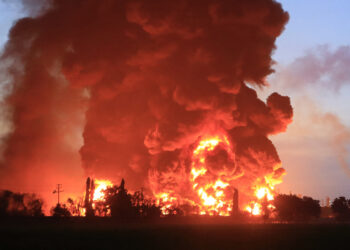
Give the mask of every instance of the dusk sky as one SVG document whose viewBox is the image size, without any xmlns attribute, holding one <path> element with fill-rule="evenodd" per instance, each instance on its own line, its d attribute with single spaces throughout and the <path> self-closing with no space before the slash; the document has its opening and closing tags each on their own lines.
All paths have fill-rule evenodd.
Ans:
<svg viewBox="0 0 350 250">
<path fill-rule="evenodd" d="M 308 195 L 324 201 L 327 195 L 333 198 L 342 195 L 347 196 L 350 192 L 350 117 L 349 113 L 350 103 L 350 35 L 350 20 L 349 16 L 350 0 L 281 0 L 284 10 L 288 11 L 290 18 L 283 33 L 277 40 L 277 48 L 273 56 L 276 64 L 274 68 L 276 72 L 269 77 L 270 86 L 262 89 L 256 88 L 260 97 L 264 99 L 274 91 L 290 96 L 294 112 L 293 123 L 287 128 L 287 132 L 270 137 L 274 143 L 287 173 L 282 184 L 277 187 L 281 192 Z M 1 48 L 7 41 L 7 33 L 16 19 L 25 16 L 25 13 L 15 1 L 0 1 L 0 44 Z M 6 122 L 2 121 L 0 116 L 0 136 L 7 133 Z"/>
<path fill-rule="evenodd" d="M 335 139 L 339 130 L 331 124 L 327 123 L 322 117 L 325 113 L 331 113 L 337 116 L 345 128 L 344 143 L 347 150 L 347 165 L 349 169 L 349 134 L 350 80 L 348 68 L 350 60 L 350 39 L 348 35 L 350 30 L 348 13 L 350 2 L 345 0 L 341 1 L 299 1 L 283 0 L 282 2 L 284 9 L 290 13 L 290 19 L 283 34 L 277 40 L 277 48 L 274 57 L 277 62 L 276 69 L 277 76 L 271 75 L 271 86 L 264 91 L 272 91 L 276 90 L 291 97 L 295 113 L 294 121 L 285 134 L 280 134 L 272 138 L 279 152 L 283 164 L 287 171 L 284 182 L 280 187 L 282 191 L 311 195 L 323 200 L 327 196 L 333 197 L 350 193 L 350 175 L 340 166 L 338 156 L 337 147 L 333 145 L 339 143 Z M 317 81 L 311 81 L 297 82 L 306 76 L 301 74 L 294 80 L 283 78 L 283 72 L 279 72 L 279 68 L 288 67 L 298 58 L 303 58 L 311 52 L 317 56 L 323 57 L 322 52 L 324 48 L 331 54 L 343 47 L 345 60 L 335 58 L 336 62 L 332 69 L 321 70 L 311 67 L 307 73 L 312 74 L 316 71 L 320 70 L 321 79 Z M 345 77 L 333 80 L 327 78 L 332 71 L 344 69 Z M 314 118 L 321 115 L 320 119 Z"/>
</svg>

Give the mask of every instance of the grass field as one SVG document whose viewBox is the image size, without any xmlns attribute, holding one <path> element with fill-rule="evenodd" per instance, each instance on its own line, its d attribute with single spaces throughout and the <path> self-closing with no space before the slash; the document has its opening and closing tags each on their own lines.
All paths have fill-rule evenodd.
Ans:
<svg viewBox="0 0 350 250">
<path fill-rule="evenodd" d="M 60 221 L 43 219 L 39 221 L 0 221 L 0 249 L 278 249 L 282 250 L 289 249 L 350 249 L 350 224 L 261 224 L 195 223 L 177 224 L 171 223 L 143 224 L 117 224 L 105 221 L 97 221 L 89 222 L 82 220 L 68 220 Z"/>
</svg>

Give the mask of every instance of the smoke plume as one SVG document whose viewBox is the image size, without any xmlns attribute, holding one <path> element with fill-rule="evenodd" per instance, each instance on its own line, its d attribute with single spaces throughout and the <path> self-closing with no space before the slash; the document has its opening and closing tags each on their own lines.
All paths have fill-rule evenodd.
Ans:
<svg viewBox="0 0 350 250">
<path fill-rule="evenodd" d="M 308 86 L 315 87 L 315 85 L 327 88 L 337 92 L 341 87 L 350 83 L 350 74 L 348 68 L 350 61 L 350 46 L 341 46 L 336 49 L 332 49 L 327 45 L 323 45 L 306 52 L 306 54 L 297 58 L 291 63 L 285 66 L 281 65 L 279 66 L 273 81 L 280 84 L 284 87 L 288 87 L 293 89 L 297 89 Z"/>
<path fill-rule="evenodd" d="M 292 119 L 292 108 L 288 97 L 273 93 L 265 102 L 259 99 L 255 91 L 246 84 L 264 87 L 266 76 L 273 72 L 271 54 L 275 48 L 275 40 L 281 33 L 288 19 L 288 14 L 283 11 L 280 4 L 272 0 L 254 0 L 246 1 L 230 0 L 172 1 L 118 0 L 114 1 L 82 0 L 52 0 L 50 7 L 33 18 L 22 18 L 13 26 L 1 60 L 10 62 L 7 71 L 12 91 L 6 98 L 6 106 L 10 108 L 13 131 L 6 136 L 0 178 L 8 183 L 18 181 L 47 183 L 62 178 L 75 180 L 80 173 L 78 169 L 82 166 L 87 175 L 119 181 L 123 176 L 131 189 L 143 186 L 155 194 L 168 190 L 178 194 L 186 194 L 188 187 L 188 174 L 190 170 L 191 153 L 201 139 L 219 134 L 225 135 L 230 142 L 230 149 L 234 154 L 234 160 L 220 147 L 211 152 L 212 173 L 220 175 L 223 169 L 229 169 L 230 174 L 224 174 L 239 188 L 249 193 L 251 184 L 267 175 L 277 180 L 285 173 L 275 148 L 267 136 L 284 131 Z"/>
<path fill-rule="evenodd" d="M 315 91 L 323 90 L 327 92 L 319 92 L 318 97 L 330 92 L 336 94 L 333 98 L 337 99 L 342 88 L 350 84 L 350 74 L 348 68 L 350 61 L 350 46 L 340 46 L 334 49 L 327 45 L 322 45 L 307 51 L 304 55 L 297 58 L 291 63 L 287 65 L 278 65 L 276 75 L 275 73 L 270 82 L 277 85 L 282 89 L 287 89 L 295 94 L 294 97 L 299 107 L 303 107 L 303 112 L 307 111 L 306 116 L 313 118 L 310 122 L 324 125 L 323 130 L 323 135 L 327 135 L 329 142 L 326 147 L 331 146 L 335 152 L 337 158 L 340 165 L 348 176 L 350 176 L 350 170 L 348 160 L 348 147 L 350 140 L 349 135 L 349 128 L 336 114 L 322 109 L 322 102 L 316 103 L 312 99 L 315 95 Z M 309 88 L 310 92 L 310 96 L 305 96 L 305 91 L 299 90 Z"/>
</svg>

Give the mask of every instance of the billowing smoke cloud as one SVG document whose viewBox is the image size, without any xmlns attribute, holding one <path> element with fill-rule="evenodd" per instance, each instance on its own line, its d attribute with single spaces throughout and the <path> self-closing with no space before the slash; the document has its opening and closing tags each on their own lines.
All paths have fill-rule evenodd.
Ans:
<svg viewBox="0 0 350 250">
<path fill-rule="evenodd" d="M 285 130 L 292 118 L 292 109 L 288 97 L 274 93 L 264 102 L 258 99 L 255 91 L 247 86 L 245 82 L 264 87 L 266 76 L 272 72 L 271 52 L 275 49 L 275 39 L 281 34 L 289 15 L 283 11 L 280 4 L 272 0 L 234 1 L 230 0 L 172 1 L 118 0 L 114 1 L 52 0 L 50 9 L 36 17 L 19 20 L 12 29 L 2 60 L 13 60 L 7 72 L 11 77 L 12 91 L 5 101 L 12 110 L 13 132 L 7 137 L 3 163 L 1 167 L 1 179 L 11 175 L 11 181 L 32 178 L 37 175 L 52 181 L 58 178 L 71 175 L 80 164 L 77 158 L 79 149 L 83 168 L 86 174 L 117 181 L 124 176 L 130 188 L 147 187 L 155 193 L 169 189 L 186 192 L 186 180 L 182 178 L 190 171 L 190 152 L 202 137 L 223 133 L 228 136 L 235 154 L 234 165 L 237 184 L 250 183 L 257 178 L 268 175 L 278 179 L 283 173 L 278 155 L 268 136 Z M 227 160 L 221 150 L 217 150 L 221 162 Z"/>
<path fill-rule="evenodd" d="M 315 96 L 315 90 L 319 92 L 318 97 L 325 94 L 319 91 L 326 90 L 328 93 L 330 90 L 336 95 L 332 98 L 338 98 L 337 94 L 341 93 L 341 88 L 350 84 L 350 73 L 348 69 L 350 62 L 350 46 L 341 46 L 333 49 L 328 45 L 322 45 L 307 51 L 304 55 L 297 58 L 291 63 L 287 65 L 278 65 L 276 73 L 271 80 L 271 84 L 278 84 L 280 88 L 287 89 L 291 92 L 295 93 L 294 97 L 297 102 L 299 107 L 303 107 L 303 112 L 308 112 L 307 116 L 313 118 L 310 122 L 324 125 L 322 133 L 328 137 L 328 144 L 324 147 L 332 146 L 340 165 L 344 170 L 346 174 L 350 176 L 350 169 L 348 161 L 348 146 L 350 142 L 349 135 L 349 129 L 346 123 L 342 122 L 338 115 L 333 112 L 327 111 L 325 107 L 321 110 L 324 103 L 320 102 L 316 103 Z M 302 88 L 311 90 L 309 96 L 305 96 L 305 91 L 301 92 Z M 301 95 L 299 99 L 295 97 Z M 296 120 L 297 125 L 300 122 Z"/>
<path fill-rule="evenodd" d="M 288 65 L 279 65 L 276 74 L 272 82 L 277 82 L 285 87 L 296 88 L 301 88 L 309 86 L 314 87 L 315 85 L 324 87 L 338 92 L 342 86 L 350 84 L 350 73 L 348 69 L 350 62 L 350 46 L 341 46 L 336 49 L 332 49 L 327 45 L 323 45 L 311 50 L 308 50 L 306 54 L 300 57 L 296 58 L 293 62 Z"/>
</svg>

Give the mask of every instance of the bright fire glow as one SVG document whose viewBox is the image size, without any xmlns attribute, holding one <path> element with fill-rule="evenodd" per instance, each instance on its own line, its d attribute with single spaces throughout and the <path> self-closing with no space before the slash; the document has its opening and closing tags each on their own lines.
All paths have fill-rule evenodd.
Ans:
<svg viewBox="0 0 350 250">
<path fill-rule="evenodd" d="M 169 210 L 174 204 L 177 200 L 176 198 L 171 196 L 167 193 L 163 193 L 156 195 L 156 197 L 158 201 L 162 206 L 161 207 L 161 211 L 163 215 L 167 215 L 169 214 Z"/>
<path fill-rule="evenodd" d="M 226 189 L 229 185 L 229 183 L 221 179 L 220 180 L 220 176 L 215 176 L 215 179 L 211 178 L 215 175 L 210 175 L 207 168 L 206 163 L 206 157 L 207 153 L 214 150 L 220 143 L 229 151 L 229 143 L 228 139 L 224 136 L 217 136 L 209 138 L 200 141 L 198 145 L 193 152 L 191 175 L 192 186 L 194 191 L 198 194 L 200 201 L 198 205 L 200 214 L 208 214 L 229 215 L 231 210 L 232 210 L 231 199 L 227 199 L 225 196 Z"/>
<path fill-rule="evenodd" d="M 252 204 L 247 206 L 246 208 L 246 212 L 247 211 L 253 215 L 261 215 L 261 205 L 259 203 L 253 202 Z"/>
<path fill-rule="evenodd" d="M 81 216 L 85 217 L 86 215 L 86 208 L 82 207 L 80 207 L 79 210 L 79 216 Z"/>
<path fill-rule="evenodd" d="M 274 198 L 270 191 L 267 187 L 261 187 L 256 190 L 255 194 L 258 199 L 263 199 L 266 195 L 267 200 L 270 201 L 274 199 Z"/>
<path fill-rule="evenodd" d="M 93 196 L 93 201 L 104 201 L 105 199 L 105 195 L 104 191 L 108 188 L 113 186 L 112 182 L 108 180 L 95 180 L 94 185 L 95 183 L 95 188 Z"/>
<path fill-rule="evenodd" d="M 273 182 L 269 181 L 268 177 L 265 177 L 265 181 L 266 183 L 270 183 L 269 187 L 267 186 L 260 187 L 255 189 L 255 195 L 258 201 L 254 202 L 252 202 L 249 206 L 248 204 L 245 208 L 246 212 L 247 210 L 250 214 L 255 215 L 261 215 L 262 211 L 262 206 L 260 202 L 260 201 L 264 200 L 266 201 L 270 201 L 274 200 L 274 196 L 272 192 L 274 187 L 270 184 Z M 268 204 L 267 208 L 272 209 L 273 207 L 273 205 L 272 204 Z"/>
<path fill-rule="evenodd" d="M 193 153 L 196 155 L 200 154 L 202 152 L 200 151 L 206 150 L 211 151 L 222 141 L 217 137 L 214 138 L 206 140 L 202 140 L 199 144 L 197 148 L 195 149 Z"/>
<path fill-rule="evenodd" d="M 233 207 L 233 191 L 236 187 L 235 178 L 237 178 L 232 171 L 232 167 L 224 164 L 236 164 L 234 152 L 232 152 L 232 146 L 224 133 L 219 135 L 206 137 L 198 142 L 197 146 L 192 151 L 191 166 L 188 178 L 192 188 L 189 192 L 188 197 L 184 198 L 173 192 L 166 192 L 155 194 L 157 200 L 163 207 L 161 208 L 163 215 L 169 214 L 169 210 L 175 206 L 180 205 L 184 201 L 193 206 L 196 213 L 203 215 L 217 215 L 226 216 L 230 215 Z M 267 201 L 267 208 L 272 209 L 273 207 L 270 202 L 274 199 L 274 186 L 280 183 L 280 179 L 268 174 L 257 178 L 255 184 L 251 188 L 251 193 L 242 193 L 242 195 L 252 199 L 243 205 L 243 209 L 252 215 L 257 216 L 262 215 L 263 209 L 263 204 Z M 226 157 L 222 165 L 216 156 L 222 152 L 225 152 L 224 157 Z M 280 166 L 276 166 L 278 169 Z"/>
</svg>

